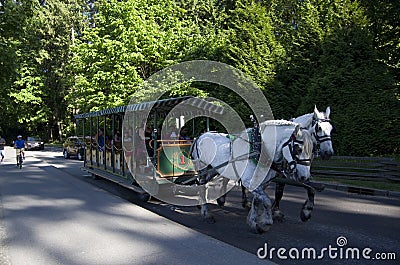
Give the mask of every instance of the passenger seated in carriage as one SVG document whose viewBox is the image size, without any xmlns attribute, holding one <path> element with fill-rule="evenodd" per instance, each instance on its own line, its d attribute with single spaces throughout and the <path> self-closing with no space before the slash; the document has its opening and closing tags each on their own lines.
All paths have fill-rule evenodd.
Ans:
<svg viewBox="0 0 400 265">
<path fill-rule="evenodd" d="M 153 131 L 147 123 L 146 126 L 144 133 L 145 144 L 147 153 L 150 158 L 153 158 L 154 152 L 154 144 L 152 142 L 153 137 L 152 136 Z"/>
<path fill-rule="evenodd" d="M 94 141 L 97 145 L 100 151 L 104 151 L 103 150 L 105 144 L 105 140 L 104 133 L 102 128 L 99 128 L 98 132 L 94 137 Z"/>
<path fill-rule="evenodd" d="M 133 152 L 133 142 L 132 133 L 132 129 L 124 129 L 124 134 L 123 139 L 122 139 L 125 151 L 126 163 L 129 165 L 131 165 Z"/>
<path fill-rule="evenodd" d="M 147 165 L 147 157 L 152 158 L 154 154 L 154 150 L 152 146 L 152 130 L 148 124 L 145 124 L 145 120 L 141 126 L 136 129 L 135 134 L 135 143 L 137 143 L 144 140 L 145 144 L 146 150 L 143 150 L 140 146 L 142 145 L 135 145 L 135 153 L 137 160 L 137 166 L 143 165 Z"/>
<path fill-rule="evenodd" d="M 190 142 L 191 138 L 188 135 L 188 129 L 186 127 L 182 127 L 182 128 L 179 135 L 179 140 L 181 140 L 180 144 L 181 143 L 192 143 Z"/>
<path fill-rule="evenodd" d="M 179 137 L 174 127 L 173 126 L 169 126 L 166 130 L 162 131 L 163 138 L 162 136 L 161 140 L 164 140 L 164 144 L 175 144 Z"/>
<path fill-rule="evenodd" d="M 116 151 L 120 151 L 120 150 L 122 147 L 122 143 L 121 134 L 119 130 L 115 130 L 115 133 L 113 139 L 113 144 L 116 148 Z"/>
</svg>

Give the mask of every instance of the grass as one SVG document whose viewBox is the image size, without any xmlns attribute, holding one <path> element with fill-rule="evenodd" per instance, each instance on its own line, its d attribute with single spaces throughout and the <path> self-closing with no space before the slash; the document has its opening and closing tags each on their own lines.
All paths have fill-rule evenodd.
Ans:
<svg viewBox="0 0 400 265">
<path fill-rule="evenodd" d="M 366 188 L 383 190 L 400 192 L 400 182 L 387 180 L 380 175 L 387 175 L 388 173 L 389 177 L 392 173 L 400 170 L 400 164 L 398 164 L 400 156 L 393 156 L 369 158 L 359 158 L 335 157 L 329 160 L 316 159 L 313 164 L 312 169 L 330 172 L 328 171 L 343 172 L 343 176 L 339 177 L 335 177 L 334 175 L 328 176 L 330 173 L 326 176 L 322 174 L 314 177 L 314 180 L 329 183 L 342 184 L 350 186 Z M 395 162 L 387 164 L 387 158 L 395 158 Z M 355 179 L 352 175 L 357 175 L 360 179 Z M 348 172 L 348 178 L 346 178 L 346 172 Z M 377 178 L 375 180 L 371 177 Z M 397 161 L 397 167 L 395 166 Z"/>
<path fill-rule="evenodd" d="M 359 187 L 375 189 L 393 191 L 400 192 L 400 183 L 392 182 L 381 182 L 373 181 L 353 180 L 339 179 L 329 178 L 317 177 L 313 177 L 313 181 L 314 180 L 327 183 L 342 184 Z"/>
</svg>

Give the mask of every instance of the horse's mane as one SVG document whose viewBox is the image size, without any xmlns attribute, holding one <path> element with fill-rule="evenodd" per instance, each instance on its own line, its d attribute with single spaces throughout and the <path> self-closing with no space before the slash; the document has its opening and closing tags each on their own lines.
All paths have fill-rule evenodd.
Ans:
<svg viewBox="0 0 400 265">
<path fill-rule="evenodd" d="M 307 113 L 309 114 L 305 114 L 296 118 L 293 118 L 292 121 L 298 123 L 300 123 L 303 128 L 308 128 L 312 123 L 313 118 L 314 114 L 315 113 Z"/>
<path fill-rule="evenodd" d="M 307 113 L 309 114 L 305 114 L 296 118 L 291 119 L 291 121 L 301 124 L 302 128 L 308 128 L 311 126 L 315 113 Z M 321 116 L 319 118 L 327 119 L 327 115 L 326 112 L 322 112 L 322 111 L 317 114 Z"/>
<path fill-rule="evenodd" d="M 307 130 L 301 130 L 302 137 L 304 142 L 303 147 L 303 151 L 305 152 L 305 156 L 308 157 L 310 157 L 312 155 L 313 151 L 313 144 L 312 137 L 309 131 Z"/>
<path fill-rule="evenodd" d="M 290 121 L 284 120 L 269 120 L 262 122 L 261 125 L 266 126 L 296 126 L 298 123 Z"/>
</svg>

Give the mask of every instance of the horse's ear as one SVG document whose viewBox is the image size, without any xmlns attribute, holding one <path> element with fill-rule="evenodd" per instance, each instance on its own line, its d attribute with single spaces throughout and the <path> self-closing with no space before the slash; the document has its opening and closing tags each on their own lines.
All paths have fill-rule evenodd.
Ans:
<svg viewBox="0 0 400 265">
<path fill-rule="evenodd" d="M 326 114 L 326 118 L 329 119 L 330 113 L 330 107 L 328 106 L 325 113 Z"/>
<path fill-rule="evenodd" d="M 317 115 L 319 112 L 316 105 L 315 104 L 314 110 L 314 114 Z"/>
<path fill-rule="evenodd" d="M 319 116 L 319 112 L 316 105 L 315 104 L 314 111 L 314 117 L 313 115 L 314 119 L 317 119 Z"/>
</svg>

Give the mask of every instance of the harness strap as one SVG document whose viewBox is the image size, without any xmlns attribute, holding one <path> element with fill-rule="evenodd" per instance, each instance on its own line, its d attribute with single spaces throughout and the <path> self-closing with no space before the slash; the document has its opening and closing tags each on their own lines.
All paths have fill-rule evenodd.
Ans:
<svg viewBox="0 0 400 265">
<path fill-rule="evenodd" d="M 318 144 L 327 141 L 332 141 L 331 136 L 318 136 L 318 134 L 316 132 L 316 128 L 314 128 L 314 131 L 312 135 L 314 136 L 318 143 Z M 316 126 L 318 123 L 319 122 L 329 122 L 332 120 L 328 119 L 321 119 L 314 117 L 313 118 L 312 123 L 312 127 Z"/>
<path fill-rule="evenodd" d="M 323 122 L 329 122 L 332 120 L 328 119 L 319 119 L 319 118 L 314 116 L 312 122 L 312 127 L 320 121 Z"/>
<path fill-rule="evenodd" d="M 319 135 L 315 132 L 314 131 L 312 135 L 316 138 L 316 139 L 318 143 L 321 143 L 327 141 L 331 141 L 331 139 L 332 141 L 331 136 L 317 136 Z"/>
<path fill-rule="evenodd" d="M 193 155 L 193 151 L 194 147 L 196 150 L 197 156 L 199 159 L 199 154 L 197 146 L 198 144 L 199 137 L 197 137 L 194 141 L 190 150 L 190 154 L 189 154 L 192 160 L 193 159 L 194 159 Z"/>
<path fill-rule="evenodd" d="M 292 134 L 291 138 L 286 142 L 284 143 L 282 147 L 284 147 L 288 146 L 293 160 L 288 163 L 290 169 L 293 166 L 291 165 L 302 164 L 300 165 L 310 166 L 312 161 L 311 160 L 311 159 L 298 159 L 294 153 L 294 145 L 295 143 L 304 144 L 304 141 L 297 140 L 294 134 Z"/>
</svg>

